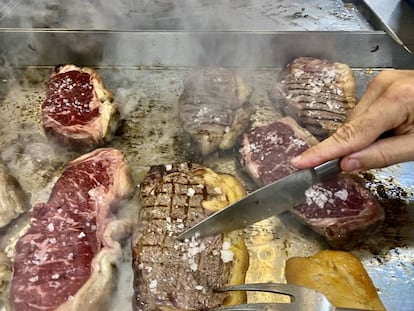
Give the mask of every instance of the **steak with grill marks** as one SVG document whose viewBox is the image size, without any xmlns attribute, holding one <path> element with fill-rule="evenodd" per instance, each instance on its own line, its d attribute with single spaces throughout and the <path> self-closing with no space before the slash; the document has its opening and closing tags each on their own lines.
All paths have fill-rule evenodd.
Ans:
<svg viewBox="0 0 414 311">
<path fill-rule="evenodd" d="M 227 175 L 219 175 L 201 165 L 188 163 L 181 163 L 170 165 L 151 166 L 141 186 L 141 207 L 138 224 L 133 239 L 133 262 L 135 295 L 134 310 L 206 310 L 227 303 L 245 303 L 245 295 L 239 291 L 236 296 L 220 293 L 215 293 L 213 289 L 229 284 L 242 284 L 248 265 L 248 254 L 240 235 L 233 239 L 230 235 L 213 237 L 200 240 L 195 237 L 189 241 L 180 242 L 175 238 L 181 233 L 217 210 L 240 198 L 246 193 L 234 177 Z"/>
<path fill-rule="evenodd" d="M 342 249 L 350 249 L 363 242 L 368 236 L 372 235 L 384 220 L 384 211 L 375 198 L 365 186 L 362 181 L 355 176 L 348 174 L 341 174 L 334 178 L 320 182 L 306 191 L 306 203 L 294 206 L 293 212 L 303 222 L 326 239 L 333 248 Z M 290 162 L 292 158 L 298 155 L 318 141 L 302 128 L 290 117 L 285 117 L 271 124 L 255 128 L 243 135 L 240 152 L 242 165 L 252 178 L 260 185 L 266 185 L 289 175 L 297 170 Z"/>
<path fill-rule="evenodd" d="M 113 101 L 113 94 L 106 89 L 100 77 L 97 72 L 90 68 L 82 68 L 72 65 L 65 65 L 56 67 L 47 84 L 47 97 L 42 106 L 42 119 L 44 128 L 46 132 L 56 138 L 61 143 L 65 145 L 73 145 L 87 148 L 101 146 L 112 139 L 114 133 L 117 127 L 119 116 L 118 106 Z"/>
<path fill-rule="evenodd" d="M 247 102 L 253 91 L 253 87 L 249 84 L 237 74 L 228 69 L 218 67 L 216 68 L 207 68 L 201 69 L 190 74 L 184 82 L 184 89 L 182 94 L 179 99 L 179 116 L 184 130 L 189 133 L 192 138 L 195 142 L 198 150 L 202 155 L 207 155 L 219 150 L 226 150 L 232 148 L 236 143 L 238 138 L 245 130 L 249 124 L 251 115 L 254 111 L 253 107 Z"/>
<path fill-rule="evenodd" d="M 119 219 L 114 215 L 121 200 L 131 195 L 134 187 L 130 173 L 122 154 L 114 149 L 98 149 L 71 162 L 54 185 L 48 202 L 35 205 L 31 212 L 32 221 L 28 230 L 18 241 L 16 246 L 11 284 L 11 304 L 15 310 L 104 310 L 114 283 L 114 268 L 123 255 L 118 240 L 129 234 L 132 228 L 130 221 Z"/>
<path fill-rule="evenodd" d="M 316 137 L 321 140 L 333 134 L 346 119 L 350 111 L 356 105 L 355 88 L 355 79 L 351 68 L 346 64 L 308 57 L 301 57 L 294 60 L 287 65 L 286 69 L 282 71 L 279 78 L 279 82 L 274 85 L 269 94 L 271 100 L 281 106 L 286 115 L 293 117 L 299 124 L 308 130 Z"/>
</svg>

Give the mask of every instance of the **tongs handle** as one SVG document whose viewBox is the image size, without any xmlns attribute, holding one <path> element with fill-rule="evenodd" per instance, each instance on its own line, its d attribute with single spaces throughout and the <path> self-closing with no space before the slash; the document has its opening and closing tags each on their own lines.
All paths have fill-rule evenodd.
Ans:
<svg viewBox="0 0 414 311">
<path fill-rule="evenodd" d="M 341 159 L 335 159 L 326 162 L 320 165 L 315 167 L 314 170 L 317 176 L 317 180 L 322 180 L 328 177 L 331 177 L 341 172 L 340 163 Z"/>
</svg>

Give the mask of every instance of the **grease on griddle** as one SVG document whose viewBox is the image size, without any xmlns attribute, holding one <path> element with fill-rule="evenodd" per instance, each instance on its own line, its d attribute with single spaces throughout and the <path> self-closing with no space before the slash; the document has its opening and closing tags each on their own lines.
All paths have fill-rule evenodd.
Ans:
<svg viewBox="0 0 414 311">
<path fill-rule="evenodd" d="M 387 257 L 386 254 L 392 249 L 403 247 L 407 247 L 407 239 L 404 230 L 407 228 L 414 226 L 414 220 L 410 214 L 410 206 L 407 201 L 408 193 L 399 186 L 394 183 L 394 179 L 391 177 L 387 180 L 378 180 L 375 175 L 368 172 L 365 172 L 360 174 L 366 182 L 366 185 L 371 191 L 384 209 L 385 214 L 385 218 L 384 222 L 378 230 L 373 238 L 368 240 L 366 244 L 362 248 L 366 249 L 372 253 L 378 261 L 380 263 L 384 263 Z"/>
</svg>

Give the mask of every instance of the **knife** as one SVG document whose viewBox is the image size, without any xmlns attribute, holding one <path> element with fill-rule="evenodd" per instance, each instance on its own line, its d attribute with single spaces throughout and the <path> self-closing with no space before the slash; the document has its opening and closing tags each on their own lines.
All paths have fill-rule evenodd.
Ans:
<svg viewBox="0 0 414 311">
<path fill-rule="evenodd" d="M 265 186 L 255 191 L 220 211 L 213 214 L 179 235 L 177 239 L 182 241 L 193 237 L 202 238 L 243 228 L 256 222 L 289 210 L 293 209 L 294 205 L 305 202 L 305 191 L 314 184 L 325 178 L 333 176 L 341 172 L 340 165 L 340 159 L 335 159 L 324 163 L 314 168 L 300 170 L 286 177 Z"/>
</svg>

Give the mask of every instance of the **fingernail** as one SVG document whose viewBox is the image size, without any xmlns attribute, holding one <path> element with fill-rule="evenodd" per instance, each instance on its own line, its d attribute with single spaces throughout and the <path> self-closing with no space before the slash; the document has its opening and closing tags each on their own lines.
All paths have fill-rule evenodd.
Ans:
<svg viewBox="0 0 414 311">
<path fill-rule="evenodd" d="M 357 171 L 361 170 L 361 164 L 359 160 L 357 159 L 346 159 L 342 164 L 342 166 L 346 172 L 347 171 L 351 172 L 353 171 Z"/>
</svg>

